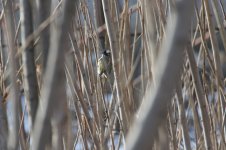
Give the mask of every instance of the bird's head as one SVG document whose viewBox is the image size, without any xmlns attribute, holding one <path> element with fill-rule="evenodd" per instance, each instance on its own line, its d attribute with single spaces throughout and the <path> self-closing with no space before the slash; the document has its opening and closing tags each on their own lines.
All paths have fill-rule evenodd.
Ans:
<svg viewBox="0 0 226 150">
<path fill-rule="evenodd" d="M 105 56 L 110 56 L 111 55 L 111 51 L 107 49 L 108 50 L 104 50 L 102 54 Z"/>
</svg>

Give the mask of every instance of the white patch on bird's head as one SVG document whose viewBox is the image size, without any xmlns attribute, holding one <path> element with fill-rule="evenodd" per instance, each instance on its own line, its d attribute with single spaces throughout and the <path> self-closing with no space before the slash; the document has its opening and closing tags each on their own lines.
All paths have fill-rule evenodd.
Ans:
<svg viewBox="0 0 226 150">
<path fill-rule="evenodd" d="M 110 54 L 111 52 L 108 48 L 106 51 L 107 54 Z"/>
<path fill-rule="evenodd" d="M 110 56 L 111 55 L 111 51 L 107 49 L 108 50 L 104 50 L 102 53 L 102 56 Z"/>
</svg>

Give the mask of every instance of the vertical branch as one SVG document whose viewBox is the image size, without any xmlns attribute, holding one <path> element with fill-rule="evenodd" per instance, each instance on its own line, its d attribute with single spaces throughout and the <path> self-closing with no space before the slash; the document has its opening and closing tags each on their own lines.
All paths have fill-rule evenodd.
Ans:
<svg viewBox="0 0 226 150">
<path fill-rule="evenodd" d="M 219 48 L 216 37 L 214 30 L 213 22 L 210 15 L 210 9 L 208 0 L 205 0 L 204 2 L 206 14 L 208 26 L 210 33 L 210 38 L 213 51 L 214 61 L 214 65 L 217 78 L 217 80 L 218 89 L 220 85 L 221 87 L 221 81 L 223 77 L 223 75 L 220 65 Z"/>
<path fill-rule="evenodd" d="M 10 64 L 9 70 L 11 87 L 10 90 L 10 99 L 12 102 L 12 107 L 11 112 L 12 110 L 12 120 L 11 125 L 12 123 L 12 128 L 9 132 L 8 141 L 8 149 L 11 150 L 16 150 L 18 147 L 18 137 L 19 129 L 18 110 L 18 105 L 20 101 L 19 94 L 19 88 L 17 84 L 16 83 L 16 75 L 17 67 L 18 63 L 16 53 L 16 49 L 14 41 L 15 41 L 14 37 L 15 29 L 13 15 L 14 17 L 13 12 L 12 1 L 2 0 L 4 12 L 5 12 L 5 19 L 6 33 L 6 37 L 9 50 L 9 66 Z"/>
<path fill-rule="evenodd" d="M 49 50 L 49 46 L 50 38 L 49 40 L 50 35 L 49 26 L 47 26 L 42 32 L 40 35 L 39 47 L 38 48 L 42 50 L 43 59 L 42 63 L 43 69 L 42 67 L 43 71 L 43 75 L 44 73 L 46 68 L 48 55 Z M 50 16 L 51 0 L 39 0 L 39 9 L 38 7 L 39 13 L 38 20 L 38 24 L 40 24 L 44 21 Z"/>
<path fill-rule="evenodd" d="M 205 145 L 206 149 L 211 149 L 212 145 L 210 137 L 211 137 L 211 131 L 210 122 L 207 110 L 207 106 L 206 102 L 207 102 L 204 95 L 204 90 L 203 90 L 201 82 L 199 77 L 198 76 L 198 69 L 197 69 L 195 60 L 194 55 L 192 52 L 191 46 L 190 48 L 188 48 L 186 52 L 187 52 L 188 57 L 191 68 L 192 78 L 193 76 L 193 82 L 195 87 L 195 91 L 197 96 L 197 98 L 201 112 L 201 116 L 203 121 L 201 122 L 202 124 L 204 137 Z"/>
<path fill-rule="evenodd" d="M 95 28 L 97 29 L 104 24 L 104 17 L 102 9 L 102 5 L 101 0 L 93 0 L 94 10 L 94 16 Z M 100 51 L 103 45 L 104 47 L 104 37 L 101 32 L 100 34 L 97 33 L 96 43 L 98 51 L 99 49 Z M 100 41 L 99 39 L 100 37 Z"/>
<path fill-rule="evenodd" d="M 156 2 L 148 0 L 146 0 L 142 2 L 143 11 L 144 15 L 144 25 L 146 33 L 145 36 L 144 34 L 147 44 L 147 49 L 151 54 L 151 58 L 148 58 L 151 60 L 152 66 L 150 67 L 154 67 L 154 65 L 157 59 L 157 52 L 156 47 L 157 39 L 157 35 L 156 31 L 157 29 L 155 17 L 155 13 L 157 13 L 156 8 Z M 148 68 L 152 70 L 154 68 Z"/>
<path fill-rule="evenodd" d="M 218 2 L 219 1 L 215 0 L 210 1 L 212 2 L 212 4 L 214 15 L 216 19 L 218 27 L 219 27 L 220 33 L 220 34 L 225 51 L 226 49 L 226 33 L 224 29 L 223 19 L 220 18 L 220 14 L 219 12 L 220 10 L 218 6 Z"/>
<path fill-rule="evenodd" d="M 91 101 L 89 100 L 91 95 L 89 94 L 91 93 L 90 90 L 89 85 L 86 79 L 85 69 L 82 63 L 82 61 L 80 53 L 77 45 L 73 43 L 71 36 L 70 35 L 70 39 L 72 46 L 73 50 L 76 62 L 77 62 L 78 70 L 80 70 L 82 79 L 81 83 L 83 82 L 85 87 L 85 91 L 88 101 L 89 102 Z M 79 86 L 76 84 L 74 84 L 74 88 L 75 88 L 74 92 L 75 92 L 81 104 L 81 108 L 82 108 L 89 128 L 91 137 L 92 137 L 97 148 L 97 150 L 99 146 L 97 142 L 98 142 L 96 137 L 92 135 L 94 134 L 94 132 L 92 126 L 90 114 L 89 114 L 87 105 L 85 103 L 82 92 L 80 89 L 82 87 L 81 84 L 79 89 Z"/>
<path fill-rule="evenodd" d="M 36 112 L 38 107 L 38 86 L 36 74 L 36 69 L 34 57 L 34 48 L 33 44 L 35 44 L 32 42 L 29 47 L 26 48 L 22 53 L 24 80 L 24 86 L 25 96 L 28 103 L 28 106 L 27 104 L 30 120 L 33 126 L 33 124 L 34 124 Z M 20 0 L 20 7 L 21 29 L 21 33 L 22 45 L 25 45 L 26 41 L 26 39 L 33 31 L 33 27 L 32 10 L 32 6 L 29 0 Z"/>
<path fill-rule="evenodd" d="M 68 35 L 68 31 L 70 27 L 70 21 L 74 14 L 75 6 L 75 2 L 69 0 L 65 0 L 64 3 L 61 16 L 57 19 L 56 23 L 52 25 L 51 36 L 51 40 L 50 51 L 47 64 L 47 69 L 44 78 L 44 82 L 43 87 L 41 93 L 42 101 L 38 110 L 37 115 L 35 122 L 33 133 L 32 132 L 33 138 L 32 149 L 34 150 L 43 149 L 45 145 L 43 145 L 45 140 L 50 140 L 45 138 L 47 135 L 49 138 L 50 131 L 45 128 L 46 123 L 51 120 L 51 122 L 55 132 L 54 133 L 53 143 L 56 144 L 54 147 L 61 149 L 63 145 L 62 140 L 63 136 L 59 129 L 63 127 L 66 117 L 66 110 L 67 105 L 66 98 L 65 83 L 64 60 L 65 60 L 64 55 L 68 45 L 67 40 Z"/>
<path fill-rule="evenodd" d="M 185 112 L 183 104 L 183 100 L 181 88 L 182 88 L 181 86 L 181 82 L 179 82 L 178 87 L 177 86 L 176 90 L 178 105 L 179 113 L 180 121 L 182 129 L 181 128 L 183 136 L 184 148 L 187 150 L 191 150 L 190 141 L 188 132 L 187 123 L 186 119 Z"/>
<path fill-rule="evenodd" d="M 188 32 L 190 28 L 191 21 L 192 3 L 191 1 L 184 0 L 182 1 L 176 1 L 176 9 L 172 16 L 171 24 L 168 24 L 166 34 L 157 62 L 155 63 L 157 70 L 153 72 L 155 77 L 156 85 L 153 89 L 151 89 L 149 94 L 145 97 L 144 101 L 141 106 L 139 116 L 130 131 L 127 138 L 127 148 L 132 150 L 139 149 L 148 149 L 152 148 L 155 136 L 157 135 L 158 128 L 161 124 L 166 119 L 167 109 L 167 104 L 169 103 L 177 83 L 180 76 L 180 71 L 182 70 L 182 66 L 184 58 L 185 47 L 189 39 Z M 181 32 L 177 32 L 178 29 Z"/>
<path fill-rule="evenodd" d="M 128 75 L 131 70 L 131 66 L 132 54 L 130 48 L 131 40 L 130 42 L 131 37 L 130 30 L 130 16 L 127 11 L 128 11 L 129 3 L 129 2 L 130 1 L 126 0 L 124 6 L 125 4 L 122 17 L 123 15 L 123 27 L 122 40 L 119 42 L 121 46 L 122 52 L 123 66 L 121 72 L 124 76 L 122 76 L 122 80 L 128 80 Z M 129 82 L 126 90 L 125 91 L 126 94 L 128 91 L 128 96 L 124 98 L 125 103 L 126 107 L 125 107 L 127 112 L 129 121 L 130 121 L 132 117 L 128 114 L 133 114 L 132 111 L 132 107 L 131 107 L 133 100 L 133 90 L 131 82 Z"/>
<path fill-rule="evenodd" d="M 120 73 L 120 53 L 118 37 L 120 37 L 117 35 L 119 31 L 114 23 L 111 22 L 111 19 L 109 5 L 108 1 L 104 0 L 102 0 L 102 2 L 104 14 L 107 30 L 108 35 L 109 39 L 112 56 L 112 62 L 114 74 L 114 79 L 115 77 L 116 84 L 117 100 L 118 100 L 120 116 L 121 122 L 123 122 L 123 129 L 126 133 L 127 128 L 126 121 L 127 123 L 126 113 L 123 109 L 124 102 L 123 102 L 122 83 Z"/>
<path fill-rule="evenodd" d="M 0 149 L 5 150 L 3 149 L 7 149 L 7 139 L 8 129 L 7 124 L 8 126 L 7 122 L 6 111 L 6 106 L 3 102 L 3 97 L 0 97 L 0 104 L 1 102 L 0 107 Z"/>
<path fill-rule="evenodd" d="M 7 149 L 7 144 L 8 126 L 6 110 L 6 104 L 3 102 L 5 101 L 4 97 L 5 93 L 4 82 L 4 76 L 6 64 L 7 54 L 8 56 L 7 51 L 5 45 L 6 45 L 4 39 L 3 33 L 4 29 L 3 25 L 2 24 L 2 29 L 0 29 L 0 56 L 1 54 L 0 61 L 1 65 L 0 66 L 0 72 L 1 70 L 0 77 L 0 93 L 2 96 L 0 98 L 0 131 L 0 149 Z"/>
</svg>

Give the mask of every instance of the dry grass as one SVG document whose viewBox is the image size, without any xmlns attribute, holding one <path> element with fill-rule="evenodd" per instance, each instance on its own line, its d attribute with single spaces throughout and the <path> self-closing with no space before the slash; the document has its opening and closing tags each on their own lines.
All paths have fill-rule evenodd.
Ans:
<svg viewBox="0 0 226 150">
<path fill-rule="evenodd" d="M 73 7 L 73 14 L 64 7 L 69 8 L 65 3 L 71 3 L 67 0 L 57 2 L 50 7 L 40 8 L 32 2 L 30 8 L 33 14 L 30 21 L 34 28 L 21 40 L 20 36 L 28 28 L 22 21 L 18 21 L 17 14 L 24 15 L 18 9 L 22 8 L 22 3 L 3 1 L 0 19 L 1 27 L 0 92 L 2 99 L 0 110 L 0 149 L 15 149 L 19 147 L 23 149 L 41 149 L 45 148 L 54 149 L 126 149 L 127 135 L 134 136 L 130 128 L 136 119 L 146 112 L 139 109 L 140 105 L 144 105 L 147 98 L 160 83 L 158 79 L 159 71 L 158 65 L 161 61 L 164 41 L 170 40 L 167 26 L 172 23 L 173 17 L 184 11 L 178 8 L 178 2 L 166 0 L 138 1 L 135 5 L 129 6 L 129 0 L 125 0 L 125 4 L 121 8 L 118 1 L 94 0 L 94 9 L 89 9 L 86 1 L 82 0 Z M 160 149 L 165 144 L 168 149 L 226 149 L 225 132 L 225 71 L 226 55 L 225 10 L 222 2 L 215 0 L 202 0 L 199 6 L 196 0 L 193 4 L 192 21 L 189 25 L 190 29 L 187 33 L 189 39 L 184 48 L 185 56 L 181 58 L 183 62 L 177 72 L 179 76 L 173 85 L 167 85 L 174 93 L 162 93 L 163 97 L 169 95 L 168 103 L 163 103 L 167 115 L 155 114 L 161 123 L 157 124 L 156 133 L 145 136 L 141 134 L 141 138 L 147 137 L 151 139 L 151 148 Z M 110 49 L 112 54 L 113 72 L 107 80 L 100 79 L 97 75 L 97 61 L 103 49 Z M 34 14 L 40 15 L 43 8 L 43 12 L 49 10 L 49 14 L 41 19 L 45 21 L 37 21 Z M 29 50 L 34 52 L 33 59 L 29 59 L 25 52 Z M 177 65 L 176 58 L 172 70 L 168 72 L 169 79 Z M 24 124 L 28 124 L 27 117 L 27 112 L 30 124 L 29 131 L 25 130 Z M 27 59 L 35 63 L 36 68 L 29 67 Z M 26 97 L 25 105 L 20 105 L 22 96 Z M 155 126 L 154 118 L 144 118 L 151 120 Z M 28 79 L 34 76 L 38 81 Z M 182 31 L 176 30 L 176 35 Z M 33 74 L 26 73 L 33 70 Z M 11 113 L 6 116 L 6 111 Z M 25 7 L 25 13 L 29 8 Z M 49 36 L 43 34 L 49 32 Z M 35 96 L 34 92 L 39 93 Z"/>
</svg>

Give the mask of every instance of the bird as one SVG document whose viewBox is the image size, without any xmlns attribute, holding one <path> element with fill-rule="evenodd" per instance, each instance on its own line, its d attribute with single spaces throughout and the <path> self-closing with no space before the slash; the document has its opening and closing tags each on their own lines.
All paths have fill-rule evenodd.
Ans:
<svg viewBox="0 0 226 150">
<path fill-rule="evenodd" d="M 104 50 L 101 55 L 102 56 L 98 59 L 97 66 L 97 72 L 100 78 L 108 78 L 109 74 L 110 75 L 112 68 L 111 54 L 110 50 Z"/>
</svg>

